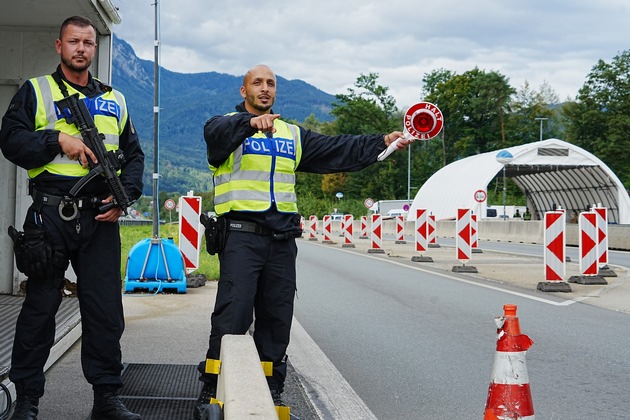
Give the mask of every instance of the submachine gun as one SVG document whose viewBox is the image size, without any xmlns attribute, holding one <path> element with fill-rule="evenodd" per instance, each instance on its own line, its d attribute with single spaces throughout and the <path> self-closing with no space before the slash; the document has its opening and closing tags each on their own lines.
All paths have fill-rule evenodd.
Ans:
<svg viewBox="0 0 630 420">
<path fill-rule="evenodd" d="M 119 207 L 127 216 L 127 210 L 133 203 L 128 196 L 117 173 L 121 168 L 125 161 L 122 151 L 107 151 L 104 142 L 104 135 L 99 132 L 89 111 L 84 101 L 79 99 L 79 94 L 73 94 L 55 102 L 60 111 L 68 124 L 74 124 L 79 130 L 84 142 L 96 156 L 98 163 L 94 163 L 90 158 L 86 156 L 90 170 L 88 174 L 80 179 L 69 192 L 69 197 L 64 198 L 69 206 L 73 206 L 73 200 L 78 192 L 91 180 L 100 174 L 104 176 L 113 197 L 112 201 L 99 207 L 99 211 L 103 213 L 114 207 Z"/>
</svg>

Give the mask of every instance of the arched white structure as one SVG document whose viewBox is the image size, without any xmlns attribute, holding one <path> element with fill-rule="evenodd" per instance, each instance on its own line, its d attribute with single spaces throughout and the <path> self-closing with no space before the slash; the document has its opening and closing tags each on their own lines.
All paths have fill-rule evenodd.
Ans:
<svg viewBox="0 0 630 420">
<path fill-rule="evenodd" d="M 570 212 L 574 210 L 579 212 L 588 209 L 591 205 L 600 203 L 609 209 L 608 216 L 609 223 L 630 224 L 630 198 L 627 191 L 616 175 L 597 157 L 581 148 L 558 139 L 549 139 L 536 142 L 472 156 L 452 163 L 439 170 L 421 187 L 413 201 L 408 220 L 414 220 L 415 208 L 425 208 L 439 220 L 456 218 L 457 208 L 471 208 L 475 214 L 485 217 L 487 208 L 487 201 L 476 201 L 476 191 L 487 191 L 487 187 L 494 178 L 502 175 L 504 165 L 497 158 L 498 154 L 506 151 L 513 156 L 505 165 L 506 177 L 511 178 L 527 196 L 527 206 L 532 214 L 532 219 L 541 219 L 544 212 L 560 207 Z"/>
</svg>

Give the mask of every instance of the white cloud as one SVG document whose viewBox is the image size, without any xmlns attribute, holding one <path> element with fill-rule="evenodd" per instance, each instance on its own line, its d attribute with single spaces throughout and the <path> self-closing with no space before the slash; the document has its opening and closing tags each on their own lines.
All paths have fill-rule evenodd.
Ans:
<svg viewBox="0 0 630 420">
<path fill-rule="evenodd" d="M 599 59 L 610 61 L 614 56 L 628 48 L 630 7 L 626 0 L 603 0 L 598 2 L 579 0 L 508 2 L 496 0 L 423 2 L 404 0 L 367 1 L 363 0 L 321 0 L 317 2 L 286 0 L 210 2 L 202 0 L 159 1 L 160 15 L 161 64 L 167 69 L 182 72 L 214 71 L 241 76 L 253 64 L 266 63 L 279 75 L 288 79 L 301 79 L 331 94 L 345 93 L 360 74 L 378 73 L 381 84 L 388 87 L 402 109 L 420 99 L 422 76 L 432 70 L 443 68 L 461 73 L 477 67 L 489 71 L 496 70 L 508 78 L 517 90 L 527 81 L 536 90 L 545 80 L 561 99 L 574 98 L 589 72 Z M 154 53 L 154 5 L 137 0 L 112 0 L 119 9 L 124 22 L 113 29 L 117 34 L 132 45 L 140 57 L 152 60 Z"/>
</svg>

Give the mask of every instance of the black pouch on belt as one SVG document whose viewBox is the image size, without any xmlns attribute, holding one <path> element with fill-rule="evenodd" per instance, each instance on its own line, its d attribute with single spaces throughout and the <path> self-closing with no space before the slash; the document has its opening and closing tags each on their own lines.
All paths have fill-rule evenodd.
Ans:
<svg viewBox="0 0 630 420">
<path fill-rule="evenodd" d="M 28 229 L 23 232 L 16 230 L 13 226 L 9 226 L 8 231 L 14 245 L 14 251 L 17 268 L 29 278 L 46 279 L 54 276 L 54 249 L 53 244 L 47 232 L 43 229 Z"/>
<path fill-rule="evenodd" d="M 211 255 L 219 253 L 223 250 L 225 242 L 225 231 L 224 227 L 225 223 L 223 218 L 218 219 L 214 217 L 206 215 L 205 213 L 201 213 L 200 220 L 205 229 L 206 247 L 207 252 Z"/>
</svg>

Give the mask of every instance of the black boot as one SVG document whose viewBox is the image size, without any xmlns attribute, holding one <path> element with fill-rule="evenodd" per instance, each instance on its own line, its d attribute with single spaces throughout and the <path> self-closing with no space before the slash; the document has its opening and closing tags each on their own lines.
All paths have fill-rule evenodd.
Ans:
<svg viewBox="0 0 630 420">
<path fill-rule="evenodd" d="M 106 390 L 94 389 L 94 403 L 91 415 L 91 420 L 141 420 L 141 416 L 131 412 L 127 409 L 118 395 L 118 391 L 109 389 Z"/>
<path fill-rule="evenodd" d="M 18 395 L 16 401 L 15 409 L 12 416 L 9 420 L 36 420 L 38 413 L 38 407 L 39 399 L 26 396 L 22 396 Z"/>
<path fill-rule="evenodd" d="M 200 420 L 204 411 L 210 403 L 211 399 L 216 397 L 216 387 L 213 385 L 205 383 L 196 402 L 195 403 L 193 411 L 193 420 Z"/>
</svg>

